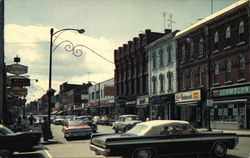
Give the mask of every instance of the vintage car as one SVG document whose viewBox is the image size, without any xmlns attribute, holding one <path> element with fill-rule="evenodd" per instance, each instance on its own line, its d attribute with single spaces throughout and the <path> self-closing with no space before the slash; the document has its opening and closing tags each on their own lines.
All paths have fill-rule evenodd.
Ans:
<svg viewBox="0 0 250 158">
<path fill-rule="evenodd" d="M 19 132 L 15 133 L 8 128 L 3 125 L 0 125 L 0 157 L 3 156 L 3 157 L 11 154 L 14 152 L 31 152 L 42 149 L 41 148 L 40 143 L 41 133 L 35 132 L 27 132 L 23 133 Z"/>
<path fill-rule="evenodd" d="M 138 120 L 138 116 L 136 115 L 120 115 L 117 121 L 115 122 L 113 122 L 113 129 L 117 134 L 120 131 L 125 132 L 127 131 L 136 125 L 136 124 L 141 122 L 142 121 Z"/>
<path fill-rule="evenodd" d="M 96 133 L 98 129 L 97 125 L 92 118 L 92 116 L 76 116 L 72 119 L 75 120 L 81 120 L 85 121 L 90 125 L 93 132 L 94 133 Z"/>
<path fill-rule="evenodd" d="M 134 127 L 130 130 L 124 133 L 116 134 L 93 134 L 90 143 L 90 149 L 98 155 L 111 156 L 118 156 L 138 158 L 151 158 L 159 156 L 172 155 L 180 155 L 209 153 L 213 154 L 213 157 L 222 157 L 226 155 L 228 149 L 233 149 L 237 145 L 239 137 L 234 133 L 225 133 L 201 132 L 197 130 L 186 121 L 172 120 L 153 120 L 155 121 L 150 121 L 139 123 Z"/>
<path fill-rule="evenodd" d="M 92 133 L 92 129 L 91 128 L 87 122 L 82 120 L 69 120 L 65 122 L 64 123 L 62 131 L 64 134 L 65 139 L 68 140 L 71 138 L 76 137 L 90 137 Z"/>
</svg>

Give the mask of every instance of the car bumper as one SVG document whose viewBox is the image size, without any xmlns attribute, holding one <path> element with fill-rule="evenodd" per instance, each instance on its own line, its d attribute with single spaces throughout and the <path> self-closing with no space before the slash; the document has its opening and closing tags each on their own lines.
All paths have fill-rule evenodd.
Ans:
<svg viewBox="0 0 250 158">
<path fill-rule="evenodd" d="M 78 137 L 91 136 L 92 132 L 88 132 L 84 133 L 65 133 L 65 137 Z"/>
<path fill-rule="evenodd" d="M 97 155 L 109 156 L 110 154 L 110 149 L 107 149 L 101 148 L 92 144 L 90 144 L 90 150 L 95 152 L 96 156 Z"/>
</svg>

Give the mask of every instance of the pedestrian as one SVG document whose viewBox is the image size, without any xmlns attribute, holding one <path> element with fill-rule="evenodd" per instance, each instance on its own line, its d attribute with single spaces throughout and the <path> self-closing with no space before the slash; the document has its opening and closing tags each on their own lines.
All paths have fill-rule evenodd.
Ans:
<svg viewBox="0 0 250 158">
<path fill-rule="evenodd" d="M 52 139 L 53 138 L 52 134 L 50 130 L 50 127 L 48 117 L 44 117 L 43 120 L 44 118 L 44 122 L 42 124 L 43 137 L 44 141 L 48 141 L 48 139 Z"/>
<path fill-rule="evenodd" d="M 32 115 L 28 118 L 31 126 L 33 126 L 33 124 L 34 118 L 32 114 L 30 114 Z"/>
<path fill-rule="evenodd" d="M 28 117 L 24 115 L 21 121 L 21 126 L 22 124 L 23 131 L 29 131 L 29 126 L 30 124 L 27 118 Z"/>
</svg>

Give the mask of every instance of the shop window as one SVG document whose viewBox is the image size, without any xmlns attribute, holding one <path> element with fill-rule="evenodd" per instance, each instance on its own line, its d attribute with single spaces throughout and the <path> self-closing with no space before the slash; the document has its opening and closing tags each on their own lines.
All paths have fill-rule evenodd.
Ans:
<svg viewBox="0 0 250 158">
<path fill-rule="evenodd" d="M 184 63 L 185 59 L 185 54 L 186 56 L 185 49 L 185 45 L 183 45 L 182 48 L 182 60 Z"/>
<path fill-rule="evenodd" d="M 199 56 L 202 56 L 204 54 L 204 50 L 203 46 L 204 42 L 203 44 L 203 38 L 200 38 L 199 43 Z"/>
<path fill-rule="evenodd" d="M 244 23 L 242 20 L 239 24 L 239 28 L 238 32 L 239 36 L 239 43 L 244 41 Z"/>
<path fill-rule="evenodd" d="M 227 60 L 226 65 L 226 81 L 231 81 L 231 77 L 232 65 L 231 60 Z"/>
<path fill-rule="evenodd" d="M 244 79 L 245 77 L 245 73 L 246 61 L 244 57 L 240 57 L 239 62 L 239 72 L 238 70 L 239 74 L 239 79 Z"/>
<path fill-rule="evenodd" d="M 231 46 L 230 45 L 231 31 L 230 26 L 229 25 L 226 29 L 226 34 L 225 47 Z"/>
<path fill-rule="evenodd" d="M 219 43 L 218 31 L 216 31 L 214 35 L 214 50 L 218 50 L 218 41 Z"/>
<path fill-rule="evenodd" d="M 219 83 L 219 65 L 220 64 L 216 63 L 214 71 L 214 83 Z"/>
</svg>

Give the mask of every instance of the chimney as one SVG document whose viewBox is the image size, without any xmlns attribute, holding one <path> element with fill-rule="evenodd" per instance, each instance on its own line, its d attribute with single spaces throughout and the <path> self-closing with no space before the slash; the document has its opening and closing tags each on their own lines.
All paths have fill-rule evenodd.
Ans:
<svg viewBox="0 0 250 158">
<path fill-rule="evenodd" d="M 166 29 L 164 30 L 165 34 L 168 34 L 172 32 L 172 30 L 170 29 Z"/>
<path fill-rule="evenodd" d="M 148 36 L 151 32 L 151 30 L 150 29 L 146 29 L 145 31 L 145 35 Z"/>
</svg>

